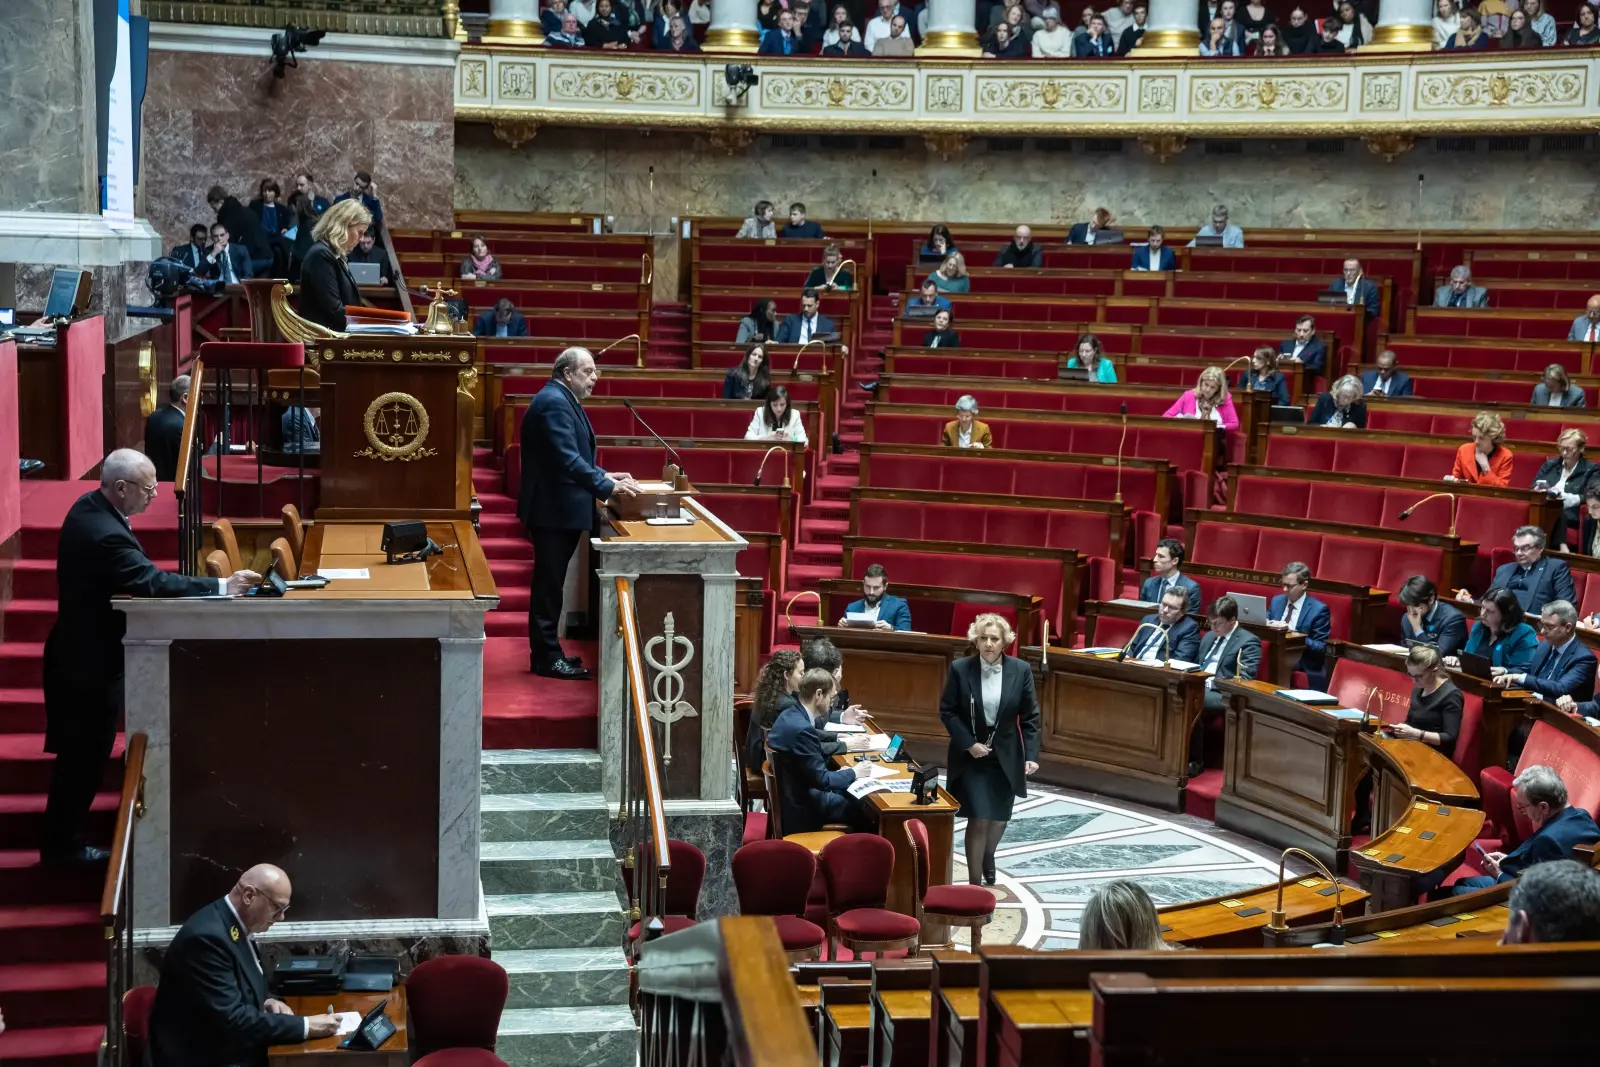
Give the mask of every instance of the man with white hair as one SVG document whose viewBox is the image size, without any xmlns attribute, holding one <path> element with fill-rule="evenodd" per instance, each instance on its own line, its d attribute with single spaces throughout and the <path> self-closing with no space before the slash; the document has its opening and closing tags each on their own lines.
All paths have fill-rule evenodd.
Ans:
<svg viewBox="0 0 1600 1067">
<path fill-rule="evenodd" d="M 996 258 L 994 266 L 1004 268 L 1022 267 L 1027 268 L 1038 268 L 1042 266 L 1042 249 L 1032 242 L 1031 228 L 1026 225 L 1019 225 L 1015 230 L 1012 242 L 1002 248 Z"/>
<path fill-rule="evenodd" d="M 1213 209 L 1210 222 L 1204 225 L 1197 231 L 1196 238 L 1189 241 L 1189 247 L 1196 247 L 1199 238 L 1221 238 L 1221 246 L 1225 248 L 1236 249 L 1245 247 L 1242 229 L 1229 221 L 1229 208 L 1224 204 L 1216 204 Z"/>
<path fill-rule="evenodd" d="M 225 579 L 196 578 L 162 571 L 147 558 L 128 520 L 146 510 L 158 493 L 155 465 L 136 449 L 118 449 L 102 463 L 100 486 L 76 500 L 62 523 L 58 544 L 58 615 L 45 645 L 44 684 L 47 721 L 45 751 L 55 755 L 40 855 L 47 861 L 92 861 L 106 859 L 106 851 L 82 843 L 78 836 L 104 774 L 123 706 L 123 638 L 126 616 L 111 606 L 113 596 L 177 597 L 225 594 L 240 595 L 261 577 L 244 569 Z"/>
<path fill-rule="evenodd" d="M 1567 788 L 1558 773 L 1548 766 L 1534 765 L 1521 771 L 1513 781 L 1512 803 L 1527 817 L 1533 831 L 1517 848 L 1508 853 L 1498 851 L 1480 854 L 1479 865 L 1487 874 L 1459 879 L 1453 886 L 1455 894 L 1460 894 L 1515 879 L 1535 865 L 1570 858 L 1575 846 L 1600 841 L 1600 828 L 1586 810 L 1570 805 Z"/>
<path fill-rule="evenodd" d="M 1458 265 L 1451 270 L 1448 283 L 1436 289 L 1435 307 L 1476 308 L 1484 308 L 1488 306 L 1488 294 L 1485 288 L 1472 285 L 1470 268 L 1464 265 Z"/>
</svg>

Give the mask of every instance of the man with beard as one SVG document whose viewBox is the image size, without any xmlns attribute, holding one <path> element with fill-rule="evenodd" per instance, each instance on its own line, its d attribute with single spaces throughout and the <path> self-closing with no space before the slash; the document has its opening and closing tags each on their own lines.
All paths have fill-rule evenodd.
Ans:
<svg viewBox="0 0 1600 1067">
<path fill-rule="evenodd" d="M 912 627 L 911 616 L 908 604 L 903 598 L 886 594 L 887 582 L 885 569 L 881 564 L 873 563 L 865 570 L 862 584 L 864 598 L 847 604 L 846 615 L 839 620 L 839 626 L 848 625 L 847 617 L 866 615 L 871 619 L 873 628 L 885 631 L 910 631 Z"/>
</svg>

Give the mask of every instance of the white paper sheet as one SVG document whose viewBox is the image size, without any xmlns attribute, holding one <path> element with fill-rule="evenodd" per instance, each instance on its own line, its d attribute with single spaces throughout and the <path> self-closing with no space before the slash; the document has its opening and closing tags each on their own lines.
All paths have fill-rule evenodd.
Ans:
<svg viewBox="0 0 1600 1067">
<path fill-rule="evenodd" d="M 866 727 L 859 724 L 850 724 L 830 722 L 825 725 L 826 732 L 838 734 L 865 733 Z"/>
<path fill-rule="evenodd" d="M 338 1012 L 339 1026 L 335 1036 L 341 1036 L 355 1031 L 359 1025 L 362 1018 L 361 1012 Z"/>
<path fill-rule="evenodd" d="M 868 763 L 866 777 L 870 779 L 876 779 L 888 777 L 900 773 L 902 768 L 875 763 Z"/>
<path fill-rule="evenodd" d="M 331 579 L 356 580 L 370 580 L 370 572 L 368 568 L 324 568 L 317 571 L 320 576 Z"/>
</svg>

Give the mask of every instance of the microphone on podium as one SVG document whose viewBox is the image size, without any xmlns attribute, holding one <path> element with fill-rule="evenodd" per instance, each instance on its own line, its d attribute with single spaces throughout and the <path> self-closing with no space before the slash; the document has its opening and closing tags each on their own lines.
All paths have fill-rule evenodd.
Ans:
<svg viewBox="0 0 1600 1067">
<path fill-rule="evenodd" d="M 1120 405 L 1121 423 L 1121 433 L 1117 455 L 1116 485 L 1114 499 L 1114 503 L 1119 504 L 1124 503 L 1121 489 L 1123 457 L 1127 428 L 1128 407 L 1125 400 Z"/>
<path fill-rule="evenodd" d="M 762 476 L 766 462 L 774 453 L 786 451 L 785 446 L 773 446 L 766 451 L 758 467 L 752 483 L 752 487 L 760 487 Z"/>
<path fill-rule="evenodd" d="M 674 462 L 666 465 L 663 474 L 663 480 L 673 483 L 675 490 L 684 491 L 688 485 L 686 470 L 676 450 L 642 418 L 630 399 L 623 397 L 622 404 L 647 432 L 651 436 L 661 444 Z"/>
<path fill-rule="evenodd" d="M 1283 906 L 1283 895 L 1286 860 L 1290 854 L 1297 855 L 1315 867 L 1334 887 L 1335 907 L 1325 944 L 1344 945 L 1345 937 L 1342 908 L 1342 885 L 1321 861 L 1302 849 L 1291 847 L 1285 849 L 1280 857 L 1278 885 L 1276 899 L 1276 905 L 1269 915 L 1268 930 L 1281 934 L 1287 930 L 1287 914 Z"/>
<path fill-rule="evenodd" d="M 618 339 L 609 343 L 594 354 L 597 361 L 599 356 L 620 344 L 630 340 L 636 342 L 636 364 L 640 367 L 645 366 L 642 351 L 642 340 L 639 334 L 635 333 Z"/>
<path fill-rule="evenodd" d="M 1457 536 L 1456 529 L 1456 514 L 1458 499 L 1454 493 L 1446 492 L 1437 492 L 1424 497 L 1401 511 L 1397 517 L 1399 521 L 1408 521 L 1414 511 L 1423 504 L 1438 498 L 1447 498 L 1451 501 L 1450 520 L 1448 536 L 1453 537 Z"/>
</svg>

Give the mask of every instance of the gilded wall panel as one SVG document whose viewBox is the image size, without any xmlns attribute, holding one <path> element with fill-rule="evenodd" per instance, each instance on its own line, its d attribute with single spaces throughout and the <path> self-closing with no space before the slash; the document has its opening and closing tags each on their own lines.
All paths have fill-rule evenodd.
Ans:
<svg viewBox="0 0 1600 1067">
<path fill-rule="evenodd" d="M 1278 111 L 1301 112 L 1344 112 L 1348 105 L 1349 75 L 1298 78 L 1248 77 L 1196 77 L 1191 80 L 1190 109 L 1196 113 L 1253 113 Z"/>
<path fill-rule="evenodd" d="M 963 109 L 964 93 L 964 78 L 956 75 L 929 75 L 926 84 L 926 110 L 930 112 L 947 113 L 958 113 Z"/>
<path fill-rule="evenodd" d="M 700 70 L 693 68 L 660 69 L 612 69 L 610 65 L 578 66 L 551 64 L 549 94 L 552 102 L 678 106 L 697 110 L 700 100 Z"/>
<path fill-rule="evenodd" d="M 1124 113 L 1127 109 L 1127 76 L 1095 77 L 1019 77 L 978 75 L 976 79 L 976 100 L 978 113 L 1054 112 L 1068 115 Z"/>
<path fill-rule="evenodd" d="M 488 98 L 488 61 L 481 59 L 465 59 L 460 62 L 458 70 L 458 90 L 461 98 L 471 100 L 484 100 Z"/>
<path fill-rule="evenodd" d="M 764 75 L 760 84 L 762 106 L 810 111 L 840 109 L 850 111 L 910 113 L 914 110 L 914 76 L 909 73 L 903 76 L 830 75 L 796 74 L 786 72 Z"/>
<path fill-rule="evenodd" d="M 1370 113 L 1399 112 L 1401 105 L 1402 75 L 1397 72 L 1364 72 L 1362 76 L 1362 96 L 1361 111 Z"/>
<path fill-rule="evenodd" d="M 1140 78 L 1139 87 L 1139 111 L 1143 113 L 1162 114 L 1173 113 L 1176 109 L 1178 77 L 1170 75 L 1148 75 Z"/>
<path fill-rule="evenodd" d="M 1587 94 L 1586 85 L 1587 68 L 1582 66 L 1565 66 L 1549 69 L 1424 72 L 1418 77 L 1416 85 L 1416 109 L 1463 108 L 1513 109 L 1523 108 L 1582 107 Z"/>
</svg>

